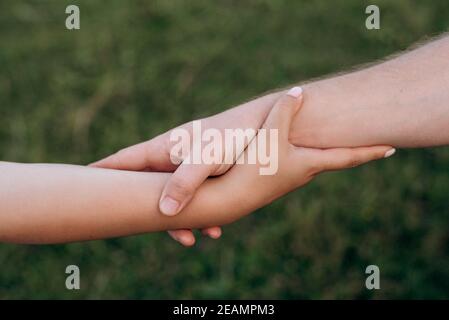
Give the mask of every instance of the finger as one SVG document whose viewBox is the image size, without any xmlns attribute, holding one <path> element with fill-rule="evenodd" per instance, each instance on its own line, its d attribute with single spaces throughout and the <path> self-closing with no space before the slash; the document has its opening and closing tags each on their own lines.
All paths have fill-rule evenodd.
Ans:
<svg viewBox="0 0 449 320">
<path fill-rule="evenodd" d="M 194 195 L 196 191 L 212 172 L 212 166 L 203 164 L 187 164 L 183 162 L 170 177 L 165 186 L 162 192 L 159 204 L 160 211 L 167 216 L 172 216 L 177 214 L 187 205 Z"/>
<path fill-rule="evenodd" d="M 150 168 L 154 170 L 165 171 L 169 171 L 173 170 L 177 167 L 172 163 L 167 155 L 166 147 L 163 141 L 164 137 L 160 136 L 151 140 L 134 145 L 123 149 L 112 155 L 89 165 L 93 167 L 114 169 L 139 171 Z"/>
<path fill-rule="evenodd" d="M 389 157 L 393 155 L 396 150 L 390 146 L 374 146 L 372 147 L 346 148 L 339 148 L 323 150 L 314 150 L 320 154 L 314 160 L 319 169 L 318 171 L 327 171 L 343 169 L 356 167 L 371 161 Z"/>
<path fill-rule="evenodd" d="M 220 227 L 211 227 L 203 229 L 202 230 L 202 234 L 206 236 L 208 236 L 213 239 L 218 239 L 222 235 L 222 231 Z"/>
<path fill-rule="evenodd" d="M 180 229 L 178 230 L 172 230 L 168 231 L 168 233 L 174 240 L 187 247 L 193 246 L 195 243 L 195 238 L 192 231 L 188 229 Z"/>
<path fill-rule="evenodd" d="M 291 123 L 293 119 L 294 114 L 299 110 L 302 104 L 303 98 L 303 91 L 301 87 L 295 87 L 291 89 L 277 101 L 267 118 L 263 128 L 278 129 L 280 139 L 288 139 Z"/>
</svg>

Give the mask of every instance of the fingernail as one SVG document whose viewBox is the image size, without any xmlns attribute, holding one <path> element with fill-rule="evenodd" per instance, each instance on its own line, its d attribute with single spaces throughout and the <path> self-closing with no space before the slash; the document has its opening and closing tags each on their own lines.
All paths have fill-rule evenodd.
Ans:
<svg viewBox="0 0 449 320">
<path fill-rule="evenodd" d="M 393 148 L 389 150 L 385 153 L 384 158 L 388 158 L 392 156 L 394 153 L 395 155 L 396 149 Z"/>
<path fill-rule="evenodd" d="M 175 200 L 168 196 L 164 197 L 160 204 L 160 208 L 161 212 L 165 215 L 170 216 L 176 215 L 179 207 L 179 202 Z"/>
<path fill-rule="evenodd" d="M 221 235 L 221 231 L 219 230 L 212 230 L 210 233 L 210 237 L 214 239 L 216 239 L 220 237 Z"/>
<path fill-rule="evenodd" d="M 182 245 L 187 246 L 193 246 L 195 242 L 190 236 L 188 236 L 184 235 L 180 237 L 179 241 Z"/>
<path fill-rule="evenodd" d="M 303 93 L 303 89 L 301 87 L 297 86 L 292 88 L 288 91 L 287 95 L 289 95 L 295 98 L 299 98 L 302 94 Z"/>
<path fill-rule="evenodd" d="M 177 234 L 170 231 L 168 231 L 168 232 L 173 239 L 178 242 L 180 242 L 180 240 L 178 236 L 176 235 Z"/>
</svg>

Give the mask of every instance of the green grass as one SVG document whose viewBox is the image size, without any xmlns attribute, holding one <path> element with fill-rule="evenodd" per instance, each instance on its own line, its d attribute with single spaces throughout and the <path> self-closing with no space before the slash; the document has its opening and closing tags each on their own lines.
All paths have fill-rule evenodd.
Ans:
<svg viewBox="0 0 449 320">
<path fill-rule="evenodd" d="M 126 146 L 149 138 L 185 121 L 218 112 L 267 90 L 345 69 L 381 58 L 448 30 L 449 3 L 445 1 L 371 1 L 381 7 L 381 31 L 365 30 L 365 1 L 286 1 L 274 0 L 222 1 L 122 1 L 1 0 L 0 5 L 0 159 L 9 161 L 87 163 Z M 449 188 L 449 148 L 423 150 L 401 150 L 391 159 L 348 172 L 327 174 L 312 184 L 291 194 L 235 224 L 224 228 L 224 235 L 220 242 L 202 238 L 194 248 L 184 249 L 162 233 L 86 243 L 49 246 L 21 246 L 0 244 L 0 298 L 365 298 L 449 298 L 449 212 L 447 192 Z M 81 269 L 81 291 L 73 292 L 65 289 L 65 266 L 76 263 Z M 81 10 L 81 30 L 68 32 L 65 28 L 65 6 L 78 3 Z M 364 288 L 365 267 L 374 263 L 381 268 L 381 290 L 369 291 Z"/>
</svg>

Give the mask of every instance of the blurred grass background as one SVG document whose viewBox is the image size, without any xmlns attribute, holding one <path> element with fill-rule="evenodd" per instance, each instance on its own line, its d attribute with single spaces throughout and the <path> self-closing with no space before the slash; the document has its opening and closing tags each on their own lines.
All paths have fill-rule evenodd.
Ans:
<svg viewBox="0 0 449 320">
<path fill-rule="evenodd" d="M 8 161 L 39 162 L 88 163 L 126 146 L 149 138 L 181 123 L 218 112 L 268 90 L 345 69 L 381 58 L 448 30 L 449 1 L 283 1 L 279 0 L 215 1 L 122 1 L 0 0 L 0 159 Z M 86 243 L 48 246 L 23 246 L 0 244 L 0 298 L 358 298 L 449 298 L 449 148 L 422 150 L 401 150 L 391 159 L 346 172 L 327 174 L 312 184 L 287 196 L 236 224 L 225 227 L 222 240 L 200 239 L 194 248 L 185 249 L 161 233 Z M 76 263 L 81 269 L 81 291 L 65 290 L 65 266 Z M 78 4 L 81 11 L 81 31 L 68 31 L 65 27 L 65 6 Z M 365 6 L 376 3 L 381 9 L 381 30 L 365 30 Z M 381 290 L 365 290 L 365 267 L 370 264 L 379 265 L 381 272 Z"/>
</svg>

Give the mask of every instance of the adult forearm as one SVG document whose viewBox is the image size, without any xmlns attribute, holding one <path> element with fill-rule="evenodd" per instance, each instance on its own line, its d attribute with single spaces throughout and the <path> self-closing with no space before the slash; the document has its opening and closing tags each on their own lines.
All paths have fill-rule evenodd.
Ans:
<svg viewBox="0 0 449 320">
<path fill-rule="evenodd" d="M 303 108 L 296 116 L 291 130 L 290 141 L 298 146 L 321 147 L 347 147 L 377 145 L 390 145 L 400 147 L 423 147 L 449 144 L 449 131 L 447 127 L 449 123 L 449 37 L 445 37 L 383 63 L 351 73 L 303 84 L 305 100 Z M 260 108 L 257 115 L 264 115 L 272 104 L 272 100 L 277 98 L 284 90 L 276 94 L 270 94 L 257 100 Z"/>
<path fill-rule="evenodd" d="M 291 138 L 294 143 L 300 145 L 324 147 L 374 145 L 384 144 L 402 147 L 422 147 L 449 144 L 449 132 L 447 128 L 449 121 L 449 37 L 446 37 L 384 63 L 359 71 L 337 77 L 315 82 L 305 85 L 305 105 L 295 120 L 291 133 Z"/>
</svg>

